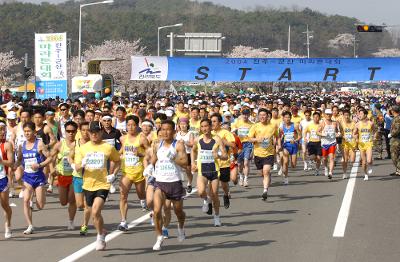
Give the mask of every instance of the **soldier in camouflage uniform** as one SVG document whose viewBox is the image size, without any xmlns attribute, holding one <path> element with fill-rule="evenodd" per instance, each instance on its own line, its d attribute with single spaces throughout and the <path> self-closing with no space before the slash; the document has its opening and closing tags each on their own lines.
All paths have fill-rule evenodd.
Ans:
<svg viewBox="0 0 400 262">
<path fill-rule="evenodd" d="M 395 175 L 400 175 L 400 105 L 395 105 L 397 106 L 393 106 L 392 110 L 394 117 L 391 128 L 390 136 L 391 136 L 390 144 L 391 148 L 390 147 L 391 152 L 392 160 L 396 168 L 396 173 L 392 174 Z"/>
</svg>

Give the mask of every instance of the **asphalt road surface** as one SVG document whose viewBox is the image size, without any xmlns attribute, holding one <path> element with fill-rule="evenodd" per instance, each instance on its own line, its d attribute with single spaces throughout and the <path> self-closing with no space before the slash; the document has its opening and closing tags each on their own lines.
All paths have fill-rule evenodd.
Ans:
<svg viewBox="0 0 400 262">
<path fill-rule="evenodd" d="M 71 261 L 75 259 L 86 261 L 194 261 L 305 261 L 309 262 L 352 261 L 399 261 L 400 255 L 399 243 L 400 229 L 400 178 L 388 176 L 394 169 L 389 159 L 374 162 L 374 172 L 369 181 L 364 181 L 357 166 L 353 166 L 353 177 L 358 172 L 358 177 L 342 181 L 339 165 L 336 165 L 334 178 L 331 182 L 324 175 L 316 177 L 310 172 L 303 171 L 301 161 L 297 168 L 290 170 L 290 185 L 284 186 L 275 171 L 269 198 L 265 202 L 261 200 L 262 180 L 256 173 L 253 165 L 248 188 L 236 186 L 231 189 L 232 196 L 230 209 L 221 208 L 222 227 L 218 228 L 213 227 L 213 218 L 201 212 L 202 202 L 195 193 L 185 201 L 187 239 L 182 244 L 177 241 L 176 218 L 173 214 L 170 230 L 170 238 L 164 241 L 162 251 L 155 252 L 151 249 L 156 239 L 148 218 L 148 212 L 142 212 L 135 193 L 130 193 L 129 202 L 128 221 L 134 221 L 129 232 L 121 233 L 115 230 L 120 220 L 118 194 L 113 194 L 106 204 L 103 214 L 107 229 L 112 239 L 107 242 L 107 251 L 97 252 L 93 249 L 96 236 L 94 228 L 90 226 L 89 235 L 85 237 L 79 236 L 79 227 L 74 231 L 67 231 L 67 208 L 59 206 L 57 194 L 48 195 L 47 204 L 44 210 L 34 212 L 33 219 L 36 232 L 29 236 L 24 236 L 22 232 L 26 229 L 21 199 L 9 199 L 17 205 L 13 209 L 13 239 L 4 240 L 3 226 L 1 227 L 0 246 L 3 261 Z M 79 225 L 84 212 L 78 212 L 75 224 Z M 334 236 L 336 229 L 338 236 Z"/>
</svg>

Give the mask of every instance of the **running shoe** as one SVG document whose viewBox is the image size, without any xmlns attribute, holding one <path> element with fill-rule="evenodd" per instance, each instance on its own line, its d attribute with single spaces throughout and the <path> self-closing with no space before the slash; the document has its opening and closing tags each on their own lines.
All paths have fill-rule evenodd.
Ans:
<svg viewBox="0 0 400 262">
<path fill-rule="evenodd" d="M 169 237 L 169 235 L 168 228 L 162 227 L 162 235 L 164 239 L 168 239 Z"/>
<path fill-rule="evenodd" d="M 248 187 L 248 180 L 246 176 L 244 179 L 244 184 L 243 182 L 244 187 Z"/>
<path fill-rule="evenodd" d="M 153 248 L 154 251 L 158 251 L 162 249 L 161 248 L 164 238 L 163 236 L 158 236 L 156 242 L 153 247 Z"/>
<path fill-rule="evenodd" d="M 183 242 L 185 239 L 185 231 L 182 227 L 182 229 L 178 227 L 178 235 L 177 237 L 179 242 Z"/>
<path fill-rule="evenodd" d="M 283 171 L 282 167 L 281 167 L 278 172 L 278 175 L 281 176 L 283 175 Z"/>
<path fill-rule="evenodd" d="M 73 221 L 68 221 L 67 231 L 68 230 L 74 230 L 75 228 Z"/>
<path fill-rule="evenodd" d="M 146 200 L 140 200 L 140 204 L 143 212 L 147 211 L 147 209 Z"/>
<path fill-rule="evenodd" d="M 214 226 L 216 227 L 220 227 L 222 225 L 220 220 L 220 216 L 214 215 Z"/>
<path fill-rule="evenodd" d="M 47 187 L 47 193 L 51 194 L 52 192 L 53 194 L 53 189 L 52 185 L 49 185 L 48 189 Z"/>
<path fill-rule="evenodd" d="M 328 175 L 328 179 L 332 179 L 332 174 L 330 172 Z"/>
<path fill-rule="evenodd" d="M 208 215 L 212 215 L 213 211 L 213 208 L 212 203 L 208 203 L 208 209 L 207 213 Z"/>
<path fill-rule="evenodd" d="M 368 181 L 369 179 L 367 174 L 365 174 L 364 179 L 364 181 Z"/>
<path fill-rule="evenodd" d="M 325 167 L 325 171 L 324 169 L 325 176 L 328 176 L 329 175 L 328 168 Z"/>
<path fill-rule="evenodd" d="M 307 171 L 308 169 L 308 167 L 307 162 L 304 162 L 304 171 Z"/>
<path fill-rule="evenodd" d="M 118 227 L 118 230 L 123 232 L 127 232 L 128 230 L 128 224 L 125 222 L 121 222 Z"/>
<path fill-rule="evenodd" d="M 278 166 L 277 163 L 274 163 L 273 167 L 273 171 L 277 171 L 278 170 Z"/>
<path fill-rule="evenodd" d="M 192 186 L 191 185 L 187 185 L 187 189 L 186 190 L 189 195 L 192 191 Z"/>
<path fill-rule="evenodd" d="M 111 184 L 109 192 L 110 194 L 114 194 L 116 191 L 116 189 L 114 185 L 112 184 Z"/>
<path fill-rule="evenodd" d="M 315 170 L 315 171 L 314 175 L 317 176 L 321 175 L 319 174 L 319 170 Z"/>
<path fill-rule="evenodd" d="M 5 239 L 10 239 L 12 237 L 12 233 L 10 229 L 6 229 L 5 232 L 5 236 L 4 234 Z"/>
<path fill-rule="evenodd" d="M 342 179 L 347 179 L 347 174 L 345 173 L 343 173 Z"/>
<path fill-rule="evenodd" d="M 14 197 L 14 193 L 13 189 L 10 189 L 9 194 L 9 198 L 13 198 Z"/>
<path fill-rule="evenodd" d="M 86 236 L 88 232 L 88 227 L 86 225 L 82 225 L 80 229 L 80 235 L 82 236 Z"/>
<path fill-rule="evenodd" d="M 23 232 L 23 234 L 28 235 L 33 234 L 34 230 L 34 229 L 33 225 L 29 225 L 27 229 Z"/>
<path fill-rule="evenodd" d="M 372 172 L 372 167 L 368 167 L 367 174 L 370 175 L 371 175 L 373 171 Z"/>
<path fill-rule="evenodd" d="M 229 195 L 224 195 L 223 198 L 224 206 L 227 210 L 230 206 L 230 202 Z"/>
<path fill-rule="evenodd" d="M 239 184 L 240 186 L 244 186 L 244 181 L 243 177 L 240 177 L 239 180 Z"/>
<path fill-rule="evenodd" d="M 267 200 L 268 196 L 268 191 L 264 191 L 262 195 L 263 200 Z"/>
<path fill-rule="evenodd" d="M 289 184 L 289 180 L 288 177 L 284 177 L 283 185 L 284 183 L 284 185 L 288 185 Z"/>
<path fill-rule="evenodd" d="M 208 211 L 208 209 L 209 201 L 204 199 L 203 202 L 203 204 L 202 209 L 203 213 L 207 213 Z"/>
<path fill-rule="evenodd" d="M 24 193 L 23 190 L 21 190 L 18 197 L 21 199 L 24 197 Z"/>
<path fill-rule="evenodd" d="M 97 239 L 96 244 L 96 251 L 104 251 L 106 248 L 106 243 L 104 239 Z"/>
</svg>

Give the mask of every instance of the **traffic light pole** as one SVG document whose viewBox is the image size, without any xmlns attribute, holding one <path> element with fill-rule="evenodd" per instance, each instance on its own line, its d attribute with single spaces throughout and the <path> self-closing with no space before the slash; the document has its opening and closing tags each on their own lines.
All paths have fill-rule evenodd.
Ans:
<svg viewBox="0 0 400 262">
<path fill-rule="evenodd" d="M 24 97 L 27 98 L 27 92 L 28 80 L 24 75 L 24 82 L 25 88 Z M 28 66 L 28 53 L 25 53 L 25 68 L 29 67 Z"/>
</svg>

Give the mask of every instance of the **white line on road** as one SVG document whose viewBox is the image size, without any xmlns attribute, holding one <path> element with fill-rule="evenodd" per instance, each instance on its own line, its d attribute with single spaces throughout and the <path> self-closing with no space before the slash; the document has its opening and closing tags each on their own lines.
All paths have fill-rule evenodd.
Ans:
<svg viewBox="0 0 400 262">
<path fill-rule="evenodd" d="M 95 250 L 96 242 L 94 242 L 90 244 L 77 251 L 61 260 L 59 261 L 62 262 L 70 262 L 75 261 Z M 128 224 L 128 229 L 131 229 L 137 226 L 150 218 L 150 212 L 133 221 Z M 107 243 L 117 237 L 124 233 L 123 232 L 118 230 L 115 230 L 106 236 L 105 240 Z M 197 188 L 193 188 L 192 192 L 190 193 L 185 196 L 189 196 L 197 192 Z"/>
<path fill-rule="evenodd" d="M 354 189 L 358 170 L 360 157 L 360 153 L 358 152 L 357 152 L 354 164 L 353 165 L 349 179 L 343 199 L 341 207 L 339 211 L 338 217 L 336 223 L 333 234 L 333 237 L 344 237 L 346 227 L 349 215 L 351 204 Z"/>
</svg>

